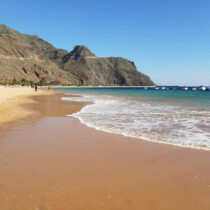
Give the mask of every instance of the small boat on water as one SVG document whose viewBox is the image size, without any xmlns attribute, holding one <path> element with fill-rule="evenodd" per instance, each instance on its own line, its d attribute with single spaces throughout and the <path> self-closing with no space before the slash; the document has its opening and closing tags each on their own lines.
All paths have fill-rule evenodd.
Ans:
<svg viewBox="0 0 210 210">
<path fill-rule="evenodd" d="M 188 87 L 185 86 L 181 89 L 185 90 L 188 90 Z"/>
<path fill-rule="evenodd" d="M 156 90 L 159 90 L 159 87 L 155 87 Z"/>
<path fill-rule="evenodd" d="M 160 89 L 164 90 L 167 88 L 163 87 Z"/>
<path fill-rule="evenodd" d="M 198 89 L 194 87 L 193 86 L 192 90 L 195 91 Z"/>
<path fill-rule="evenodd" d="M 204 91 L 206 91 L 207 88 L 204 86 L 203 85 L 200 89 Z"/>
</svg>

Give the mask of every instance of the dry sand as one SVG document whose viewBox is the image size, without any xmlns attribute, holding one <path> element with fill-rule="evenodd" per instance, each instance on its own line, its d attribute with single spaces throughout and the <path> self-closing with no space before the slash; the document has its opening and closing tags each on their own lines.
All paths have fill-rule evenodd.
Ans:
<svg viewBox="0 0 210 210">
<path fill-rule="evenodd" d="M 61 94 L 52 96 L 37 96 L 32 98 L 38 103 L 26 104 L 23 108 L 31 112 L 39 112 L 39 117 L 20 121 L 18 128 L 4 131 L 5 135 L 0 140 L 0 210 L 12 209 L 17 210 L 66 210 L 70 209 L 83 210 L 186 210 L 210 210 L 210 152 L 189 149 L 146 142 L 140 140 L 94 130 L 81 124 L 78 120 L 64 116 L 79 110 L 84 104 L 74 102 L 60 101 Z"/>
<path fill-rule="evenodd" d="M 41 90 L 41 89 L 36 92 L 35 92 L 33 88 L 29 87 L 12 87 L 0 86 L 0 126 L 3 126 L 3 124 L 26 117 L 35 113 L 21 107 L 20 105 L 26 103 L 34 103 L 34 101 L 27 96 L 44 95 L 48 95 L 53 93 L 51 91 Z"/>
</svg>

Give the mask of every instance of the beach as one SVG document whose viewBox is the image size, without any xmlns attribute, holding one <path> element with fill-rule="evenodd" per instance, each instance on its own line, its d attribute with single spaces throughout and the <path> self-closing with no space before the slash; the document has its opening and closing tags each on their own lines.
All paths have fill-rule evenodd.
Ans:
<svg viewBox="0 0 210 210">
<path fill-rule="evenodd" d="M 36 102 L 29 98 L 29 96 L 45 95 L 49 95 L 53 93 L 44 89 L 41 89 L 37 92 L 35 92 L 34 88 L 28 87 L 14 87 L 10 86 L 10 87 L 5 86 L 1 86 L 0 89 L 0 125 L 2 126 L 7 123 L 12 122 L 25 117 L 36 114 L 31 110 L 32 111 L 25 109 L 20 105 L 27 103 L 34 103 Z"/>
<path fill-rule="evenodd" d="M 39 91 L 35 93 L 33 89 L 21 89 L 14 88 L 5 94 L 6 88 L 0 88 L 0 97 L 4 98 L 0 104 L 2 124 L 0 139 L 0 205 L 2 210 L 14 209 L 19 210 L 25 209 L 44 210 L 48 209 L 63 210 L 69 209 L 114 210 L 137 210 L 142 209 L 146 210 L 183 209 L 195 210 L 199 209 L 206 210 L 210 209 L 210 151 L 179 147 L 171 145 L 161 144 L 123 136 L 94 129 L 80 123 L 78 119 L 66 116 L 77 112 L 89 102 L 69 101 L 60 100 L 64 97 L 63 93 Z M 8 117 L 12 111 L 12 117 Z"/>
</svg>

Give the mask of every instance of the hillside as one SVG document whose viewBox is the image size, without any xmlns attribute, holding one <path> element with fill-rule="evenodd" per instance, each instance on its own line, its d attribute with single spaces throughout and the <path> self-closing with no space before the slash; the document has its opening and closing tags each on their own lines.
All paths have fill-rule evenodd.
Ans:
<svg viewBox="0 0 210 210">
<path fill-rule="evenodd" d="M 70 52 L 61 49 L 57 49 L 53 46 L 36 35 L 33 36 L 20 33 L 20 32 L 13 30 L 4 25 L 0 25 L 0 79 L 14 79 L 19 80 L 24 79 L 36 82 L 41 80 L 45 82 L 51 82 L 56 81 L 62 83 L 81 85 L 153 85 L 153 83 L 149 77 L 137 71 L 134 63 L 123 58 L 107 57 L 106 58 L 100 57 L 96 57 L 86 46 L 77 46 Z"/>
</svg>

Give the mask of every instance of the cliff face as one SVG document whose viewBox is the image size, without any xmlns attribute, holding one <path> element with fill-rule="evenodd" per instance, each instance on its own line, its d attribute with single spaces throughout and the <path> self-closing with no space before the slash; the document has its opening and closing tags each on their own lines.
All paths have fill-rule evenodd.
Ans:
<svg viewBox="0 0 210 210">
<path fill-rule="evenodd" d="M 65 56 L 64 57 L 60 65 L 62 69 L 69 72 L 77 78 L 78 78 L 80 83 L 86 85 L 129 85 L 127 86 L 134 85 L 152 85 L 153 83 L 149 78 L 149 77 L 137 71 L 134 63 L 125 59 L 121 58 L 117 58 L 111 57 L 105 58 L 97 57 L 93 54 L 84 46 L 76 46 L 73 51 Z"/>
<path fill-rule="evenodd" d="M 26 35 L 13 30 L 4 25 L 0 25 L 0 78 L 14 79 L 13 78 L 18 80 L 25 79 L 33 81 L 38 81 L 42 80 L 46 82 L 54 81 L 58 81 L 62 83 L 67 83 L 81 85 L 153 85 L 153 83 L 149 78 L 149 77 L 137 71 L 134 63 L 122 58 L 112 58 L 114 57 L 106 58 L 96 57 L 86 46 L 77 46 L 70 52 L 64 51 L 66 50 L 57 49 L 47 42 L 41 39 L 37 36 Z"/>
</svg>

